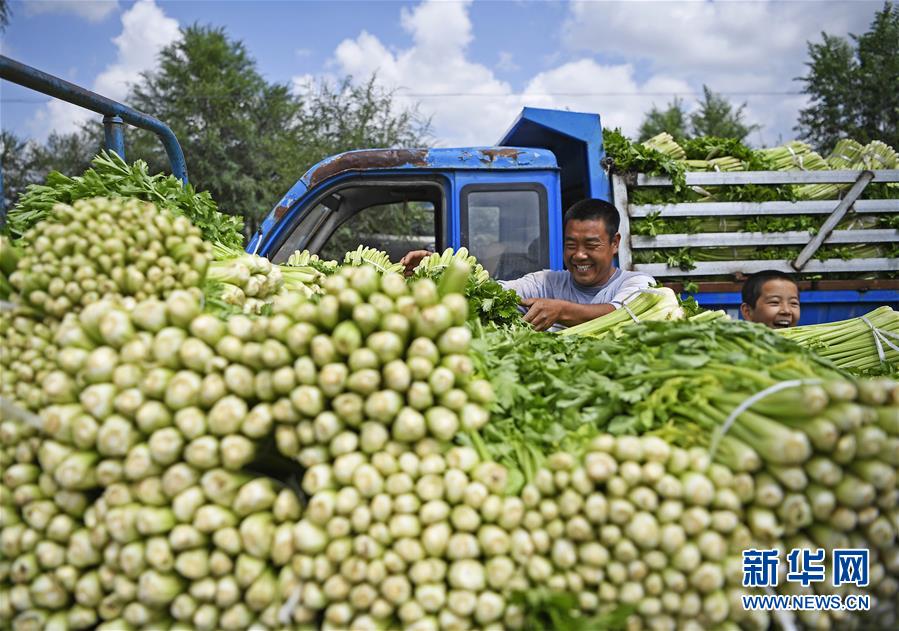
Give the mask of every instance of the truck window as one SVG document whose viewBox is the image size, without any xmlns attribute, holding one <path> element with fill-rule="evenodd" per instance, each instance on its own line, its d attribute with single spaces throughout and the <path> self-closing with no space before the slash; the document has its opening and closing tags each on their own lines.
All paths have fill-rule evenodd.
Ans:
<svg viewBox="0 0 899 631">
<path fill-rule="evenodd" d="M 321 224 L 332 210 L 326 203 L 335 203 L 330 198 L 324 201 L 326 202 L 316 204 L 316 206 L 307 212 L 294 230 L 272 258 L 273 262 L 280 264 L 286 262 L 290 255 L 296 251 L 306 249 L 309 237 L 314 231 L 317 226 Z"/>
<path fill-rule="evenodd" d="M 271 257 L 274 262 L 283 262 L 297 249 L 306 249 L 324 258 L 342 261 L 345 253 L 362 245 L 384 251 L 396 262 L 408 251 L 414 249 L 434 250 L 442 246 L 445 232 L 445 182 L 437 177 L 418 176 L 406 180 L 395 178 L 355 178 L 349 182 L 342 182 L 322 191 L 305 212 L 301 212 Z"/>
<path fill-rule="evenodd" d="M 548 258 L 546 195 L 543 187 L 526 184 L 509 191 L 509 186 L 471 185 L 462 189 L 461 230 L 461 241 L 493 277 L 504 280 L 518 278 L 528 273 L 547 268 L 549 263 Z"/>
<path fill-rule="evenodd" d="M 320 257 L 328 259 L 342 260 L 345 253 L 362 245 L 386 252 L 394 262 L 398 262 L 402 256 L 411 250 L 424 249 L 434 251 L 436 246 L 435 207 L 431 201 L 408 201 L 401 203 L 379 204 L 370 206 L 359 211 L 345 220 L 331 235 L 320 251 Z"/>
</svg>

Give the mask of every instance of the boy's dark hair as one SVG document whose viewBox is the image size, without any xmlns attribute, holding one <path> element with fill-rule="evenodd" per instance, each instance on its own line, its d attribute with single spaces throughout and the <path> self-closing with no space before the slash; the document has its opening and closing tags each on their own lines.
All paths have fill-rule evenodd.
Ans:
<svg viewBox="0 0 899 631">
<path fill-rule="evenodd" d="M 749 276 L 742 286 L 742 302 L 747 304 L 754 309 L 761 295 L 762 287 L 767 281 L 776 279 L 789 281 L 796 285 L 795 279 L 790 275 L 784 272 L 776 270 L 763 270 Z"/>
<path fill-rule="evenodd" d="M 578 201 L 574 204 L 564 213 L 563 222 L 563 228 L 571 220 L 587 221 L 588 220 L 602 220 L 610 239 L 618 232 L 620 221 L 619 213 L 615 206 L 603 200 L 589 198 Z"/>
</svg>

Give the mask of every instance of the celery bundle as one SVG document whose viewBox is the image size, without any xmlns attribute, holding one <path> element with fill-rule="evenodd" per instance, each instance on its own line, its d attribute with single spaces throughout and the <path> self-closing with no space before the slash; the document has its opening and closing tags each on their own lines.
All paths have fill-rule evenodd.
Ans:
<svg viewBox="0 0 899 631">
<path fill-rule="evenodd" d="M 813 350 L 842 368 L 860 373 L 879 371 L 891 372 L 899 368 L 899 314 L 887 306 L 883 306 L 863 316 L 842 321 L 777 330 L 781 335 Z"/>
<path fill-rule="evenodd" d="M 613 312 L 578 325 L 567 328 L 558 333 L 563 336 L 576 335 L 583 335 L 593 337 L 602 337 L 610 333 L 614 334 L 631 325 L 650 320 L 676 320 L 681 319 L 685 316 L 676 295 L 670 288 L 661 287 L 644 290 Z"/>
</svg>

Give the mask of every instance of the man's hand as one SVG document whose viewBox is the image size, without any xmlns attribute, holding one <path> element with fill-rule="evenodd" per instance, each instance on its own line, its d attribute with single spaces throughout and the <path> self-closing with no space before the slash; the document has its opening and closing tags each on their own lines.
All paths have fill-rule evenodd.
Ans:
<svg viewBox="0 0 899 631">
<path fill-rule="evenodd" d="M 567 305 L 572 304 L 563 300 L 540 298 L 522 299 L 521 304 L 529 308 L 523 319 L 530 324 L 536 331 L 543 331 L 548 329 L 561 319 L 563 311 Z"/>
<path fill-rule="evenodd" d="M 410 276 L 421 261 L 432 253 L 426 250 L 414 250 L 409 252 L 400 260 L 400 264 L 404 266 L 404 273 L 406 276 Z"/>
</svg>

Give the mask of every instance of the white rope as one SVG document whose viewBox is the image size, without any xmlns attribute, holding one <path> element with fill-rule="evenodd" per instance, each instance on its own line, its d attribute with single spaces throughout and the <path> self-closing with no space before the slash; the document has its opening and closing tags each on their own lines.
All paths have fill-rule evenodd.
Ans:
<svg viewBox="0 0 899 631">
<path fill-rule="evenodd" d="M 794 164 L 796 164 L 800 170 L 806 170 L 804 166 L 803 159 L 801 154 L 797 154 L 790 145 L 785 145 L 786 148 L 791 155 L 793 160 Z"/>
<path fill-rule="evenodd" d="M 795 620 L 795 617 L 792 611 L 779 609 L 773 610 L 773 614 L 777 619 L 784 631 L 798 631 Z M 776 593 L 770 586 L 765 588 L 766 593 L 771 596 L 776 596 Z"/>
<path fill-rule="evenodd" d="M 44 424 L 42 418 L 23 408 L 8 398 L 0 397 L 0 419 L 5 418 L 9 418 L 23 422 L 33 427 L 38 430 L 43 430 Z"/>
<path fill-rule="evenodd" d="M 721 441 L 737 419 L 741 415 L 756 403 L 771 395 L 786 389 L 798 387 L 805 385 L 821 384 L 821 379 L 798 379 L 779 382 L 752 395 L 746 399 L 732 411 L 715 435 L 710 446 L 710 454 L 713 458 Z"/>
<path fill-rule="evenodd" d="M 622 307 L 630 316 L 634 322 L 639 324 L 641 322 L 640 321 L 626 303 L 622 303 Z"/>
<path fill-rule="evenodd" d="M 287 600 L 281 608 L 278 615 L 280 623 L 284 625 L 290 624 L 295 610 L 300 602 L 302 590 L 302 584 L 297 584 L 294 590 L 290 594 Z"/>
<path fill-rule="evenodd" d="M 624 298 L 620 303 L 622 308 L 626 311 L 633 321 L 633 322 L 638 324 L 642 322 L 629 307 L 626 303 L 638 294 L 645 293 L 650 293 L 660 295 L 665 295 L 665 292 L 658 289 L 650 288 L 643 288 L 636 290 Z"/>
<path fill-rule="evenodd" d="M 861 319 L 871 330 L 873 335 L 879 358 L 881 362 L 886 362 L 886 357 L 883 345 L 884 343 L 893 350 L 899 352 L 899 348 L 887 339 L 889 337 L 899 340 L 899 335 L 875 327 L 866 316 L 862 316 Z"/>
</svg>

